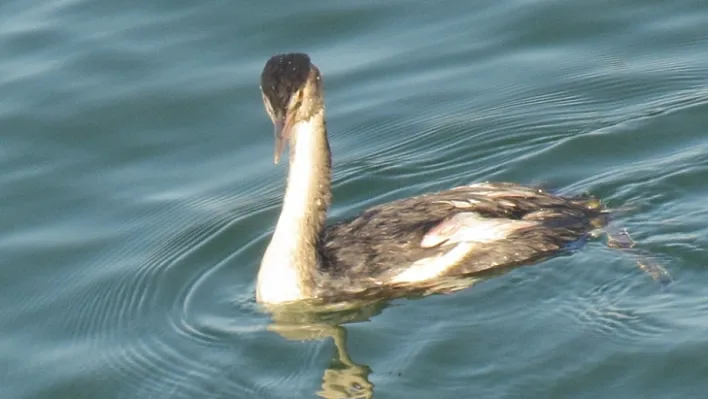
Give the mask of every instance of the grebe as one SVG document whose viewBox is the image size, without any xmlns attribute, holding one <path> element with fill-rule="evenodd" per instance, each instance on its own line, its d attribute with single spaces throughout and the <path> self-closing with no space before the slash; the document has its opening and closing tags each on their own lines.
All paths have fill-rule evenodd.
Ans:
<svg viewBox="0 0 708 399">
<path fill-rule="evenodd" d="M 258 274 L 256 296 L 259 304 L 278 305 L 306 300 L 334 302 L 365 296 L 393 297 L 430 289 L 446 278 L 463 277 L 538 261 L 559 253 L 606 223 L 606 210 L 600 201 L 590 196 L 572 197 L 557 196 L 538 189 L 510 183 L 479 183 L 403 199 L 372 207 L 353 219 L 325 226 L 327 212 L 331 199 L 331 155 L 326 128 L 323 81 L 319 70 L 305 53 L 275 55 L 267 61 L 261 75 L 261 90 L 266 111 L 275 126 L 275 146 L 274 163 L 278 163 L 285 144 L 289 144 L 289 174 L 281 213 L 271 240 L 264 254 Z"/>
</svg>

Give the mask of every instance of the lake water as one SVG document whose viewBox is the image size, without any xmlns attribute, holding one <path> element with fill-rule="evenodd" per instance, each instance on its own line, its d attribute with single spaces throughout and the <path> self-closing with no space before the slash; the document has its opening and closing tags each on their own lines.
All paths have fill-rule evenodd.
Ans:
<svg viewBox="0 0 708 399">
<path fill-rule="evenodd" d="M 708 4 L 704 1 L 361 1 L 207 1 L 7 0 L 0 5 L 0 344 L 0 398 L 301 398 L 314 397 L 447 398 L 703 398 L 708 390 Z M 352 362 L 338 356 L 333 338 L 303 339 L 274 332 L 269 317 L 254 304 L 254 285 L 258 264 L 279 212 L 286 167 L 272 165 L 272 127 L 264 112 L 258 87 L 259 72 L 270 55 L 286 51 L 307 51 L 324 73 L 334 169 L 333 220 L 353 215 L 371 204 L 476 181 L 502 180 L 545 185 L 567 193 L 591 192 L 622 212 L 615 221 L 616 228 L 627 228 L 641 249 L 669 272 L 674 282 L 662 286 L 637 267 L 636 258 L 593 241 L 573 255 L 510 271 L 455 294 L 395 301 L 385 308 L 368 309 L 372 317 L 328 332 L 344 341 Z"/>
</svg>

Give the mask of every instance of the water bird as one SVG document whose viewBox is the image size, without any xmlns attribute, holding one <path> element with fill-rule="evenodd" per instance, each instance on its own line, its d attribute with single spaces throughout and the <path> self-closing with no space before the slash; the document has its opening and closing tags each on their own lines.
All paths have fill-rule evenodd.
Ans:
<svg viewBox="0 0 708 399">
<path fill-rule="evenodd" d="M 438 192 L 424 194 L 374 206 L 351 219 L 326 226 L 327 212 L 331 202 L 331 154 L 326 125 L 323 76 L 304 52 L 274 55 L 266 63 L 260 77 L 260 86 L 266 111 L 274 125 L 275 142 L 274 163 L 278 163 L 286 145 L 289 145 L 289 168 L 282 209 L 270 242 L 264 254 L 257 277 L 256 296 L 258 302 L 265 305 L 280 305 L 308 300 L 327 302 L 348 300 L 360 297 L 394 297 L 422 291 L 433 291 L 445 279 L 465 276 L 532 263 L 559 254 L 571 245 L 581 241 L 606 223 L 606 207 L 597 199 L 589 195 L 559 196 L 538 188 L 511 183 L 475 183 Z"/>
</svg>

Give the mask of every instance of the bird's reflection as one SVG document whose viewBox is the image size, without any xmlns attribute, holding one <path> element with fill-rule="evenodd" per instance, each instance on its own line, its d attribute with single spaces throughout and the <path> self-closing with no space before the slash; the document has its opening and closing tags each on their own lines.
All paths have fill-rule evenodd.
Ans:
<svg viewBox="0 0 708 399">
<path fill-rule="evenodd" d="M 390 300 L 372 299 L 362 299 L 355 301 L 344 301 L 326 305 L 302 302 L 292 305 L 268 309 L 274 321 L 267 328 L 290 340 L 305 341 L 303 340 L 333 339 L 336 353 L 329 366 L 323 373 L 321 390 L 316 393 L 321 397 L 328 399 L 354 398 L 358 399 L 373 398 L 374 384 L 369 381 L 369 375 L 373 372 L 369 366 L 356 363 L 349 353 L 346 342 L 347 331 L 343 324 L 365 321 L 380 313 L 390 304 Z M 470 287 L 478 278 L 467 278 L 441 279 L 436 284 L 418 292 L 409 292 L 405 297 L 409 299 L 419 298 L 436 293 L 447 293 Z"/>
<path fill-rule="evenodd" d="M 366 365 L 361 365 L 354 362 L 349 355 L 346 345 L 347 330 L 341 326 L 334 326 L 332 332 L 332 336 L 336 349 L 336 356 L 332 360 L 329 367 L 324 371 L 321 390 L 316 393 L 321 397 L 329 399 L 340 398 L 372 398 L 374 385 L 367 379 L 372 370 Z"/>
<path fill-rule="evenodd" d="M 355 398 L 360 399 L 373 398 L 374 386 L 369 380 L 369 376 L 372 371 L 367 365 L 356 363 L 352 358 L 347 347 L 347 330 L 342 324 L 369 320 L 373 316 L 381 312 L 389 303 L 381 301 L 367 303 L 348 303 L 345 308 L 336 309 L 311 306 L 298 306 L 297 308 L 281 309 L 273 313 L 273 323 L 269 326 L 269 330 L 276 332 L 287 339 L 300 341 L 307 340 L 327 339 L 331 338 L 335 347 L 335 354 L 326 370 L 323 372 L 321 388 L 316 394 L 322 398 L 331 399 Z"/>
</svg>

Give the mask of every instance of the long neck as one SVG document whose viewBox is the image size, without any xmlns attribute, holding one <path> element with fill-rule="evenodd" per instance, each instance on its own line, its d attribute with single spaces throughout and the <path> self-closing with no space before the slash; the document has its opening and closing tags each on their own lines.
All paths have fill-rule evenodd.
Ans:
<svg viewBox="0 0 708 399">
<path fill-rule="evenodd" d="M 264 255 L 259 272 L 257 286 L 257 298 L 259 302 L 270 303 L 282 303 L 312 297 L 316 274 L 320 265 L 320 259 L 318 247 L 331 197 L 331 157 L 325 122 L 324 110 L 313 115 L 308 121 L 298 122 L 293 128 L 290 150 L 290 164 L 287 185 L 282 210 L 271 241 Z"/>
</svg>

